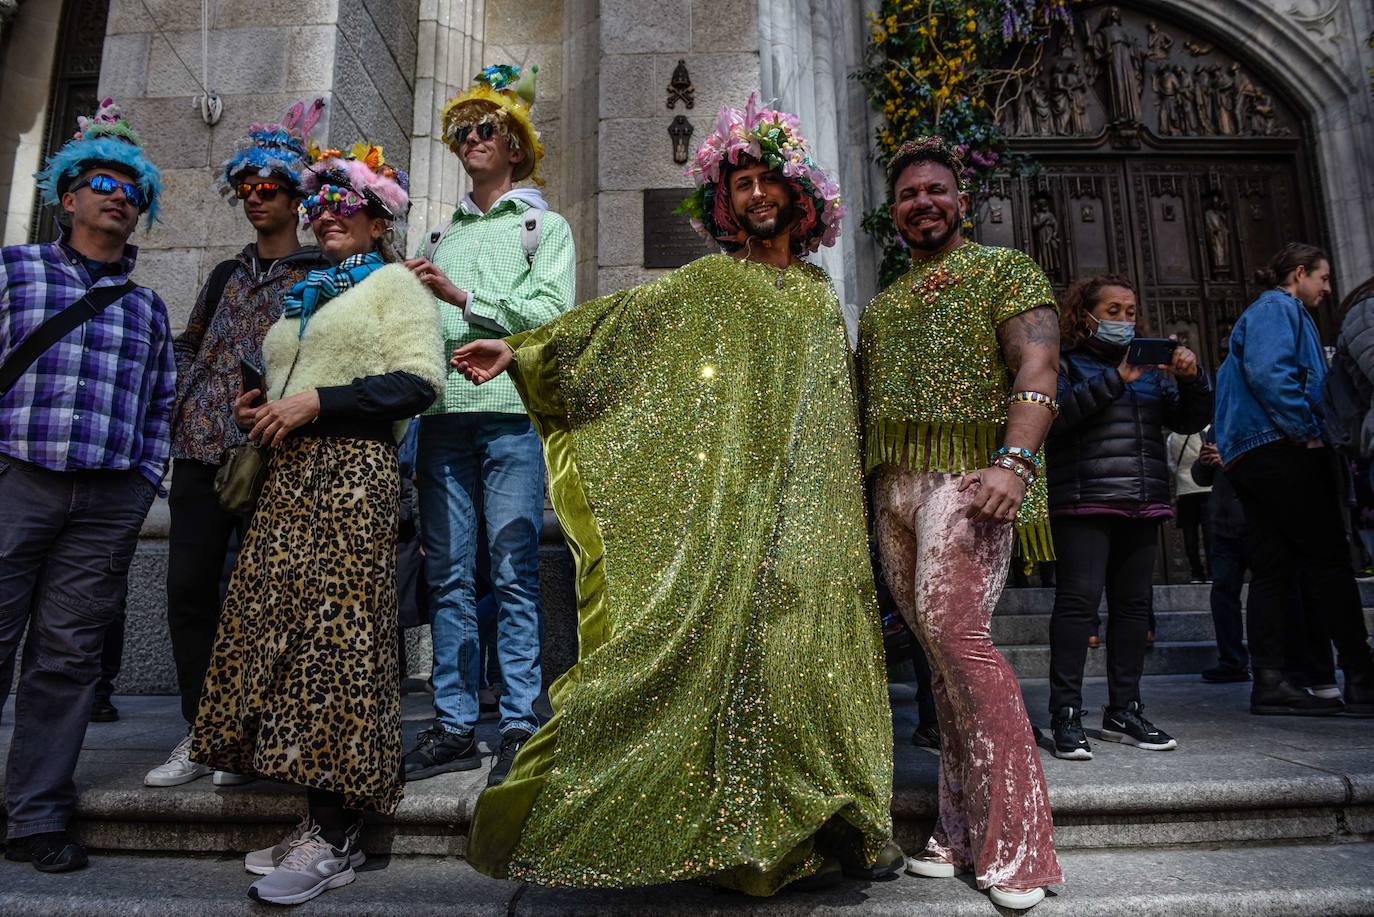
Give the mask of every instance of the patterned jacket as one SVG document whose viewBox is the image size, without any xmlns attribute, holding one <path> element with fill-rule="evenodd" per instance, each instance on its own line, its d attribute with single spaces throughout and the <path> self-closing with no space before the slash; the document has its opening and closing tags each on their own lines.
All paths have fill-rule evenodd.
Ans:
<svg viewBox="0 0 1374 917">
<path fill-rule="evenodd" d="M 283 296 L 311 270 L 328 266 L 317 247 L 306 247 L 276 261 L 264 275 L 258 276 L 255 244 L 249 244 L 236 256 L 239 266 L 229 278 L 218 306 L 206 301 L 209 282 L 200 292 L 185 329 L 174 341 L 177 376 L 177 397 L 172 436 L 172 457 L 219 464 L 225 451 L 247 440 L 233 419 L 233 403 L 241 389 L 241 360 L 262 367 L 261 347 L 264 336 L 281 315 Z"/>
</svg>

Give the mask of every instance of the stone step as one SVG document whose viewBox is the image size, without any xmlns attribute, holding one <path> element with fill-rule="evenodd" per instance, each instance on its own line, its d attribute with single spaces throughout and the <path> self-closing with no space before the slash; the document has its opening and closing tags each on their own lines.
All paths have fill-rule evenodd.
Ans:
<svg viewBox="0 0 1374 917">
<path fill-rule="evenodd" d="M 1187 611 L 1206 610 L 1210 608 L 1210 584 L 1154 585 L 1154 612 Z M 994 615 L 1039 614 L 1048 614 L 1053 608 L 1055 590 L 1050 587 L 1006 588 L 995 610 Z M 1358 580 L 1362 604 L 1367 610 L 1374 607 L 1374 579 Z M 1243 588 L 1242 596 L 1248 596 L 1248 584 Z M 1101 608 L 1106 610 L 1105 596 Z"/>
<path fill-rule="evenodd" d="M 1213 639 L 1186 641 L 1156 641 L 1152 648 L 1145 653 L 1145 675 L 1172 675 L 1195 674 L 1217 664 L 1217 648 Z M 1049 674 L 1050 648 L 1047 644 L 1025 645 L 999 645 L 998 649 L 1011 665 L 1018 678 L 1047 678 Z M 1106 676 L 1106 646 L 1088 650 L 1084 672 L 1087 677 Z"/>
<path fill-rule="evenodd" d="M 1049 644 L 1051 614 L 1047 613 L 1019 614 L 996 615 L 992 618 L 991 631 L 995 644 L 1002 649 L 1018 646 Z M 1155 632 L 1158 642 L 1215 642 L 1215 631 L 1210 610 L 1189 611 L 1157 611 Z M 1365 612 L 1366 628 L 1374 632 L 1374 609 L 1366 608 Z M 1108 615 L 1103 613 L 1101 634 L 1105 636 Z"/>
<path fill-rule="evenodd" d="M 1155 846 L 1197 842 L 1234 843 L 1274 840 L 1355 840 L 1374 831 L 1374 720 L 1267 718 L 1247 715 L 1248 685 L 1205 686 L 1194 678 L 1146 678 L 1142 691 L 1153 719 L 1181 742 L 1178 752 L 1154 753 L 1100 741 L 1090 733 L 1096 759 L 1090 762 L 1064 762 L 1042 752 L 1059 845 L 1064 849 Z M 214 788 L 208 777 L 180 787 L 147 789 L 141 782 L 146 769 L 163 760 L 184 730 L 172 698 L 118 697 L 122 721 L 91 726 L 78 771 L 77 832 L 99 850 L 188 853 L 211 851 L 242 852 L 275 843 L 304 811 L 300 791 L 262 781 L 234 788 Z M 365 837 L 367 851 L 400 855 L 462 855 L 472 806 L 486 781 L 486 762 L 481 770 L 444 775 L 410 785 L 394 819 L 373 824 Z M 915 725 L 914 690 L 909 684 L 892 687 L 895 743 L 893 817 L 898 839 L 909 849 L 923 845 L 937 812 L 938 755 L 908 743 Z M 413 693 L 402 698 L 408 739 L 427 724 L 429 695 Z M 1032 722 L 1046 728 L 1048 693 L 1044 682 L 1027 682 L 1023 691 Z M 1090 679 L 1085 686 L 1086 728 L 1101 725 L 1097 707 L 1105 700 L 1102 680 Z M 488 751 L 499 741 L 492 724 L 482 723 L 478 737 Z M 9 738 L 0 732 L 0 756 Z"/>
<path fill-rule="evenodd" d="M 733 915 L 740 917 L 848 917 L 855 914 L 902 917 L 936 913 L 953 917 L 994 917 L 1000 912 L 966 875 L 950 881 L 902 877 L 882 883 L 845 883 L 819 894 L 784 893 L 768 899 L 751 899 L 689 883 L 629 890 L 582 890 L 545 888 L 483 877 L 457 858 L 391 856 L 373 859 L 359 869 L 353 884 L 325 893 L 304 912 L 355 917 L 576 917 L 591 914 L 607 917 Z M 1351 917 L 1370 914 L 1374 893 L 1374 844 L 1366 842 L 1101 851 L 1069 850 L 1059 854 L 1066 879 L 1032 913 L 1046 917 L 1098 917 L 1121 914 L 1146 914 L 1162 917 Z M 254 876 L 246 875 L 238 856 L 97 856 L 87 870 L 61 876 L 43 875 L 26 865 L 0 861 L 0 915 L 44 914 L 53 917 L 185 917 L 227 917 L 271 912 L 246 898 Z"/>
</svg>

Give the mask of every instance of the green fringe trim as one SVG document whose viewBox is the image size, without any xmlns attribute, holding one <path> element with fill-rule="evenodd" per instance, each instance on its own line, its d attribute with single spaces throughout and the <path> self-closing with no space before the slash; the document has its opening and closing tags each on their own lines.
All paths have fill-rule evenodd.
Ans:
<svg viewBox="0 0 1374 917">
<path fill-rule="evenodd" d="M 865 456 L 865 473 L 885 463 L 907 468 L 926 469 L 939 473 L 961 473 L 988 466 L 1004 435 L 1005 425 L 1001 423 L 975 422 L 896 422 L 879 420 L 871 423 L 866 431 Z M 1031 573 L 1034 564 L 1056 560 L 1049 521 L 1046 479 L 1044 473 L 1028 493 L 1016 520 L 1015 555 L 1023 559 L 1026 573 Z"/>
</svg>

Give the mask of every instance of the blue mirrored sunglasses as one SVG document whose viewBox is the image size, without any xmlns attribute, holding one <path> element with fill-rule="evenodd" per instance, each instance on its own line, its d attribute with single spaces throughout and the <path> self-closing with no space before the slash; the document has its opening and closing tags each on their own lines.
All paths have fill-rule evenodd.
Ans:
<svg viewBox="0 0 1374 917">
<path fill-rule="evenodd" d="M 143 192 L 138 186 L 120 181 L 106 175 L 95 175 L 78 183 L 72 190 L 74 191 L 84 186 L 90 187 L 93 192 L 102 195 L 110 195 L 117 189 L 122 190 L 126 200 L 136 208 L 142 208 L 144 200 Z"/>
</svg>

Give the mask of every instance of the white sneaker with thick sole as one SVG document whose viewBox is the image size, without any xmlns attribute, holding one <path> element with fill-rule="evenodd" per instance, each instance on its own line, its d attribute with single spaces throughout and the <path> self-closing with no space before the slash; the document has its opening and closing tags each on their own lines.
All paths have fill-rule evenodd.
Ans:
<svg viewBox="0 0 1374 917">
<path fill-rule="evenodd" d="M 311 834 L 316 829 L 308 814 L 279 842 L 272 847 L 252 851 L 245 856 L 245 870 L 249 873 L 262 876 L 270 875 L 281 863 L 290 851 L 293 843 Z M 364 823 L 361 819 L 347 830 L 346 835 L 348 843 L 350 867 L 356 869 L 366 863 L 366 856 L 358 845 L 359 836 Z"/>
<path fill-rule="evenodd" d="M 255 781 L 257 778 L 250 775 L 246 775 L 220 770 L 215 770 L 212 777 L 212 783 L 216 786 L 227 787 L 244 785 Z"/>
<path fill-rule="evenodd" d="M 320 836 L 318 826 L 312 826 L 308 833 L 292 842 L 286 855 L 276 869 L 254 883 L 249 890 L 249 897 L 257 901 L 281 905 L 295 905 L 311 900 L 326 891 L 352 883 L 357 878 L 352 867 L 347 842 L 343 851 L 334 848 Z"/>
<path fill-rule="evenodd" d="M 942 859 L 922 857 L 907 857 L 905 870 L 908 875 L 930 878 L 953 878 L 956 874 L 955 865 Z"/>
<path fill-rule="evenodd" d="M 989 891 L 989 897 L 994 904 L 999 906 L 1017 910 L 1025 910 L 1033 907 L 1045 899 L 1044 888 L 1037 888 L 1026 890 L 1018 890 L 1008 889 L 998 886 L 993 886 Z"/>
<path fill-rule="evenodd" d="M 211 773 L 211 768 L 190 761 L 189 756 L 193 736 L 189 732 L 173 750 L 166 762 L 150 770 L 144 778 L 145 785 L 151 787 L 169 787 L 187 783 Z"/>
</svg>

